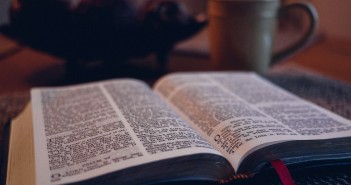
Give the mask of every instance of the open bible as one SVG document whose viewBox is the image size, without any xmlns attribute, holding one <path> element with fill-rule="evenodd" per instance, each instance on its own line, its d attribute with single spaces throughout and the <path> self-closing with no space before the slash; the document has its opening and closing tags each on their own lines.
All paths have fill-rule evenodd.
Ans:
<svg viewBox="0 0 351 185">
<path fill-rule="evenodd" d="M 22 173 L 26 178 L 26 184 L 146 184 L 180 181 L 228 182 L 237 179 L 253 178 L 256 174 L 273 172 L 270 161 L 279 159 L 291 170 L 300 170 L 316 167 L 351 164 L 351 121 L 337 115 L 304 100 L 272 84 L 254 73 L 238 72 L 207 72 L 205 73 L 176 73 L 167 75 L 158 80 L 152 89 L 142 81 L 131 79 L 118 79 L 61 87 L 36 88 L 31 91 L 31 102 L 20 116 L 12 122 L 7 179 L 9 184 L 14 184 Z"/>
</svg>

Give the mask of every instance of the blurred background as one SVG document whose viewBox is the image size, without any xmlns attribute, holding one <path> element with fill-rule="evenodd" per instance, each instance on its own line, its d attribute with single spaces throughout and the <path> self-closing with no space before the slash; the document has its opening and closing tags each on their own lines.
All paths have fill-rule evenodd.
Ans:
<svg viewBox="0 0 351 185">
<path fill-rule="evenodd" d="M 350 22 L 351 14 L 351 0 L 309 0 L 314 4 L 317 9 L 320 18 L 319 27 L 319 31 L 327 34 L 332 37 L 336 37 L 342 39 L 346 39 L 351 40 L 351 26 Z M 178 0 L 186 4 L 189 10 L 194 13 L 201 13 L 206 12 L 207 8 L 207 0 Z M 0 14 L 0 24 L 5 24 L 8 20 L 8 11 L 6 10 L 10 3 L 10 0 L 1 0 L 0 5 L 1 9 Z M 133 0 L 141 3 L 146 0 Z M 290 0 L 282 0 L 282 3 L 292 1 Z"/>
<path fill-rule="evenodd" d="M 351 41 L 351 26 L 350 22 L 351 14 L 351 0 L 310 0 L 315 6 L 319 14 L 320 21 L 319 24 L 319 32 L 326 34 L 331 37 L 335 37 L 341 39 L 346 39 Z M 207 0 L 179 0 L 187 4 L 190 10 L 195 13 L 206 12 L 207 4 Z M 282 0 L 282 3 L 287 3 L 294 0 Z"/>
<path fill-rule="evenodd" d="M 287 58 L 285 63 L 292 63 L 300 65 L 310 70 L 347 83 L 351 83 L 351 73 L 349 73 L 351 64 L 351 26 L 350 22 L 351 14 L 351 0 L 310 0 L 315 6 L 318 12 L 319 16 L 318 30 L 315 37 L 304 50 L 289 58 Z M 12 92 L 26 90 L 34 86 L 61 85 L 66 83 L 61 81 L 65 73 L 64 65 L 65 61 L 62 59 L 25 46 L 21 46 L 16 42 L 0 34 L 0 93 L 5 92 Z M 177 44 L 170 56 L 166 72 L 160 72 L 156 71 L 155 56 L 151 56 L 133 61 L 141 67 L 127 70 L 122 74 L 114 74 L 113 70 L 105 74 L 99 70 L 97 76 L 89 75 L 85 74 L 84 79 L 77 82 L 92 81 L 106 78 L 125 77 L 134 77 L 143 79 L 151 83 L 165 73 L 180 71 L 202 71 L 211 70 L 209 62 L 207 30 L 206 28 L 194 36 L 187 40 Z M 194 15 L 207 13 L 207 0 L 178 0 L 186 5 L 188 12 Z M 0 0 L 0 25 L 6 24 L 9 21 L 8 8 L 11 2 L 10 0 Z M 279 50 L 285 42 L 281 43 L 276 42 L 275 50 Z M 139 6 L 144 3 L 144 0 L 131 0 Z M 290 36 L 284 36 L 286 40 L 293 38 L 293 32 Z M 282 0 L 283 4 L 293 0 Z"/>
</svg>

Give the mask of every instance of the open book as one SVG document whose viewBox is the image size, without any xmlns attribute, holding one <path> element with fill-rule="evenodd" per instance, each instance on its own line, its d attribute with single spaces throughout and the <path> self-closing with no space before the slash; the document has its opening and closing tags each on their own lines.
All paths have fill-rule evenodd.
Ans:
<svg viewBox="0 0 351 185">
<path fill-rule="evenodd" d="M 157 81 L 153 89 L 143 82 L 133 79 L 119 79 L 62 87 L 36 88 L 31 91 L 31 104 L 25 110 L 12 124 L 9 154 L 8 183 L 21 179 L 19 174 L 24 174 L 26 184 L 61 184 L 74 183 L 109 184 L 142 184 L 163 182 L 196 180 L 225 182 L 240 178 L 250 178 L 258 174 L 273 170 L 269 162 L 278 159 L 284 162 L 291 171 L 310 167 L 349 164 L 351 160 L 351 121 L 330 112 L 295 96 L 253 73 L 237 72 L 208 72 L 206 73 L 178 73 L 167 75 Z"/>
</svg>

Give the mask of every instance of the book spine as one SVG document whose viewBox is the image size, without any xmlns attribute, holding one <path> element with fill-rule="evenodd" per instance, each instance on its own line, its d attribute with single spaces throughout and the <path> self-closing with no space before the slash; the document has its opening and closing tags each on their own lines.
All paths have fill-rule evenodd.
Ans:
<svg viewBox="0 0 351 185">
<path fill-rule="evenodd" d="M 271 160 L 270 163 L 276 172 L 282 184 L 283 185 L 295 185 L 295 183 L 288 169 L 282 160 Z M 231 177 L 223 179 L 219 179 L 218 182 L 220 184 L 224 184 L 232 182 L 230 181 L 241 180 L 245 180 L 253 178 L 254 175 L 249 173 L 239 173 L 237 174 L 233 174 Z"/>
<path fill-rule="evenodd" d="M 225 184 L 230 182 L 234 180 L 242 180 L 249 179 L 253 177 L 253 174 L 249 173 L 239 173 L 237 174 L 233 174 L 231 177 L 223 179 L 218 179 L 218 183 L 221 184 Z"/>
</svg>

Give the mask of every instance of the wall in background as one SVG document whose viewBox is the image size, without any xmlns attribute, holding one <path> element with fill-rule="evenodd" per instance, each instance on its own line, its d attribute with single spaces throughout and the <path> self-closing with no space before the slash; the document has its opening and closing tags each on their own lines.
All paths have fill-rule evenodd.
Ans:
<svg viewBox="0 0 351 185">
<path fill-rule="evenodd" d="M 9 19 L 8 12 L 8 8 L 10 4 L 10 0 L 0 0 L 0 25 L 8 23 Z"/>
<path fill-rule="evenodd" d="M 327 34 L 328 36 L 333 37 L 350 40 L 351 42 L 351 0 L 310 0 L 315 6 L 319 14 L 320 21 L 319 24 L 319 30 Z"/>
</svg>

